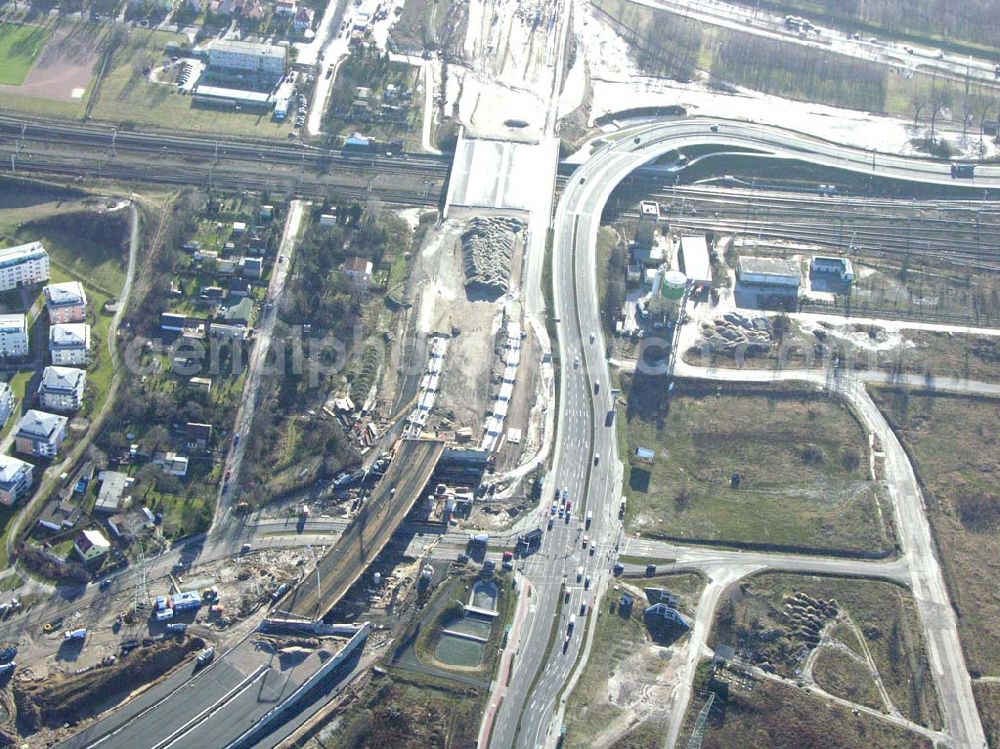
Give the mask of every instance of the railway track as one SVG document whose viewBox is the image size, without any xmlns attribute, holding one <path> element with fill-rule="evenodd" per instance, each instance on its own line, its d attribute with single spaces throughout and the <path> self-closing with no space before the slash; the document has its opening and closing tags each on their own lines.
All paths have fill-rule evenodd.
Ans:
<svg viewBox="0 0 1000 749">
<path fill-rule="evenodd" d="M 319 200 L 331 199 L 360 200 L 376 197 L 386 202 L 410 206 L 436 206 L 440 200 L 443 183 L 437 181 L 413 182 L 410 188 L 401 180 L 386 180 L 384 174 L 355 175 L 335 172 L 329 174 L 304 171 L 298 174 L 268 174 L 250 170 L 228 170 L 222 167 L 164 163 L 143 165 L 110 159 L 102 161 L 80 157 L 71 160 L 63 156 L 49 157 L 43 154 L 32 154 L 30 158 L 22 158 L 16 162 L 15 174 L 29 175 L 60 176 L 84 185 L 93 180 L 99 183 L 105 181 L 136 182 L 183 186 L 198 186 L 227 191 L 260 190 L 292 197 Z M 0 155 L 0 159 L 9 159 L 9 155 Z"/>
<path fill-rule="evenodd" d="M 685 185 L 647 194 L 668 207 L 671 226 L 680 230 L 719 231 L 778 241 L 893 255 L 914 254 L 984 270 L 1000 271 L 1000 201 L 957 199 L 906 200 L 894 198 L 825 197 L 801 193 L 778 193 L 736 188 L 709 188 Z M 624 215 L 637 216 L 634 211 L 626 211 Z"/>
</svg>

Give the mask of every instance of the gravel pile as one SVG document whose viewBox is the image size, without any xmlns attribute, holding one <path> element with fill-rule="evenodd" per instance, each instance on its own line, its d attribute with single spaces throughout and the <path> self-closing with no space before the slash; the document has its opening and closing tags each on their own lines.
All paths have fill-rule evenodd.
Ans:
<svg viewBox="0 0 1000 749">
<path fill-rule="evenodd" d="M 711 322 L 702 323 L 701 332 L 702 342 L 713 349 L 727 351 L 743 348 L 748 354 L 763 353 L 769 350 L 773 342 L 771 321 L 765 317 L 749 318 L 734 312 L 729 312 Z"/>
<path fill-rule="evenodd" d="M 461 237 L 467 287 L 474 287 L 502 294 L 508 290 L 514 246 L 515 234 L 521 231 L 522 225 L 518 220 L 506 218 L 473 218 Z"/>
</svg>

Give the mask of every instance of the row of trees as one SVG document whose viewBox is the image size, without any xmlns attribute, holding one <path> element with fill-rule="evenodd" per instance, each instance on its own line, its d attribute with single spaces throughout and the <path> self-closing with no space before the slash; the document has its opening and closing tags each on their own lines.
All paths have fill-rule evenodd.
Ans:
<svg viewBox="0 0 1000 749">
<path fill-rule="evenodd" d="M 790 42 L 782 42 L 736 31 L 720 30 L 718 50 L 711 67 L 711 75 L 723 83 L 746 87 L 766 93 L 865 111 L 880 112 L 885 108 L 888 75 L 885 67 L 875 63 L 830 52 L 820 52 L 815 49 Z"/>
<path fill-rule="evenodd" d="M 967 134 L 970 126 L 978 127 L 981 155 L 985 150 L 985 135 L 988 123 L 1000 122 L 1000 95 L 996 88 L 985 86 L 972 86 L 967 81 L 963 89 L 953 82 L 941 80 L 935 77 L 928 88 L 918 90 L 910 97 L 910 109 L 913 115 L 913 124 L 916 129 L 922 116 L 930 122 L 929 141 L 935 143 L 937 121 L 945 110 L 960 109 L 963 123 L 963 135 Z M 996 137 L 997 132 L 993 129 L 992 136 Z"/>
</svg>

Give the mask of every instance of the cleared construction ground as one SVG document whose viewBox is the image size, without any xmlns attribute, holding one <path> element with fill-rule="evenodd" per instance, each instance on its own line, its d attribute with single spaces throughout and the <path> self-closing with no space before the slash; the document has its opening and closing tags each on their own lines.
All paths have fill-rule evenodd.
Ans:
<svg viewBox="0 0 1000 749">
<path fill-rule="evenodd" d="M 284 598 L 276 607 L 278 611 L 302 619 L 318 619 L 334 607 L 383 549 L 426 486 L 444 449 L 445 442 L 436 440 L 403 440 L 398 445 L 387 472 L 339 540 L 317 563 L 317 571 L 310 575 Z"/>
</svg>

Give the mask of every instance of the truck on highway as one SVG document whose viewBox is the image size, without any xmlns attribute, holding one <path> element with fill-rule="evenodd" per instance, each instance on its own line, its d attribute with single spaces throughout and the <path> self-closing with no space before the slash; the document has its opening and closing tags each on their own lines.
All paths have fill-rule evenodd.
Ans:
<svg viewBox="0 0 1000 749">
<path fill-rule="evenodd" d="M 177 634 L 182 634 L 186 631 L 187 627 L 187 623 L 172 623 L 167 625 L 167 631 Z"/>
<path fill-rule="evenodd" d="M 469 544 L 473 546 L 480 545 L 487 546 L 489 539 L 489 534 L 485 533 L 470 533 L 469 540 Z"/>
<path fill-rule="evenodd" d="M 605 427 L 610 427 L 614 424 L 615 414 L 615 409 L 612 408 L 607 411 L 605 419 Z"/>
<path fill-rule="evenodd" d="M 951 178 L 973 178 L 975 175 L 975 164 L 952 163 L 951 166 Z"/>
<path fill-rule="evenodd" d="M 589 531 L 593 518 L 593 511 L 588 511 L 586 517 L 585 526 Z"/>
<path fill-rule="evenodd" d="M 64 634 L 64 641 L 83 640 L 86 638 L 88 630 L 85 628 L 80 628 L 75 630 L 67 630 Z"/>
<path fill-rule="evenodd" d="M 576 615 L 571 615 L 568 622 L 567 629 L 568 634 L 573 632 L 575 625 L 576 619 Z"/>
<path fill-rule="evenodd" d="M 626 512 L 627 502 L 626 497 L 622 496 L 618 514 L 619 518 L 623 518 Z"/>
</svg>

